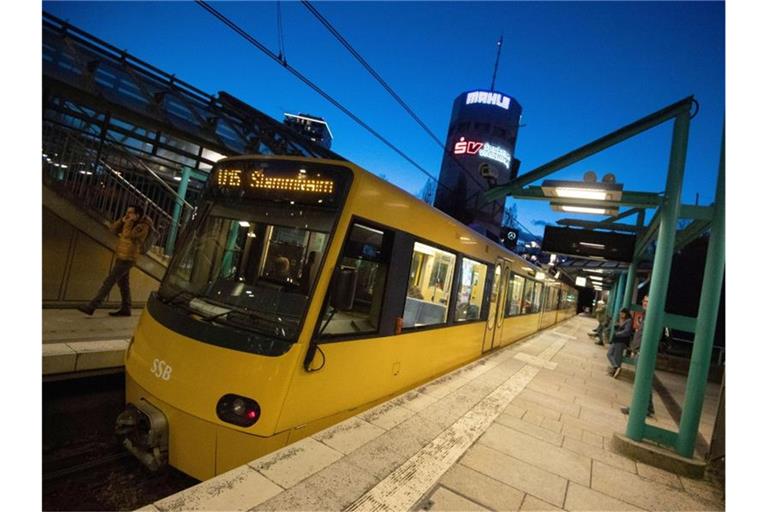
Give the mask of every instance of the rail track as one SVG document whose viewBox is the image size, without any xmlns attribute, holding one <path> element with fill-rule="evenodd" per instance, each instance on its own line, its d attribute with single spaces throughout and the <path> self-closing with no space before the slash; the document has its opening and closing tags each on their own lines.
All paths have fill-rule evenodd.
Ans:
<svg viewBox="0 0 768 512">
<path fill-rule="evenodd" d="M 43 389 L 43 510 L 133 510 L 196 484 L 196 480 L 170 467 L 153 474 L 126 452 L 113 433 L 114 420 L 123 407 L 123 375 L 105 375 L 75 380 L 45 383 Z"/>
</svg>

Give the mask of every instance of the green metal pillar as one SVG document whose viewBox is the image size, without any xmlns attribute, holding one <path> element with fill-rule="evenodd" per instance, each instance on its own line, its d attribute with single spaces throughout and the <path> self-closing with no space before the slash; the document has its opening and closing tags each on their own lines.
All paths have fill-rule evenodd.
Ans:
<svg viewBox="0 0 768 512">
<path fill-rule="evenodd" d="M 610 291 L 609 292 L 609 297 L 608 302 L 606 306 L 605 312 L 609 327 L 610 332 L 610 327 L 613 323 L 614 306 L 618 283 L 614 282 Z M 601 338 L 605 337 L 602 333 L 600 341 L 605 341 Z"/>
<path fill-rule="evenodd" d="M 612 340 L 615 332 L 615 328 L 622 305 L 622 293 L 624 290 L 624 283 L 627 275 L 623 272 L 620 276 L 618 281 L 615 286 L 615 298 L 613 304 L 612 316 L 609 334 L 608 341 Z"/>
<path fill-rule="evenodd" d="M 609 299 L 606 310 L 607 314 L 611 315 L 612 316 L 613 315 L 614 299 L 616 294 L 617 284 L 615 281 L 609 293 Z"/>
<path fill-rule="evenodd" d="M 626 432 L 628 438 L 638 441 L 642 440 L 646 429 L 645 419 L 652 385 L 659 340 L 664 326 L 665 306 L 674 246 L 677 221 L 680 207 L 680 201 L 687 149 L 690 114 L 686 112 L 676 116 L 674 125 L 672 143 L 664 199 L 660 207 L 658 237 L 651 278 L 648 307 L 646 313 L 640 351 L 637 363 L 633 395 Z"/>
<path fill-rule="evenodd" d="M 637 266 L 637 260 L 633 260 L 629 267 L 628 272 L 626 276 L 626 284 L 624 290 L 623 297 L 622 308 L 630 308 L 632 301 L 634 293 L 634 288 L 636 276 Z"/>
<path fill-rule="evenodd" d="M 238 248 L 236 244 L 241 227 L 237 221 L 233 221 L 231 225 L 222 259 L 222 263 L 219 277 L 224 278 L 232 277 L 230 273 L 232 272 L 234 255 Z"/>
<path fill-rule="evenodd" d="M 171 225 L 169 228 L 169 234 L 166 242 L 165 251 L 166 255 L 172 255 L 176 241 L 177 236 L 184 205 L 185 198 L 192 170 L 190 167 L 183 166 L 182 169 L 182 174 L 180 183 L 177 191 L 177 195 L 174 207 Z"/>
<path fill-rule="evenodd" d="M 679 454 L 686 457 L 692 457 L 699 425 L 711 358 L 714 334 L 716 326 L 721 294 L 725 263 L 725 140 L 723 135 L 717 187 L 703 282 L 698 311 L 693 348 L 686 386 L 686 390 L 676 448 Z"/>
</svg>

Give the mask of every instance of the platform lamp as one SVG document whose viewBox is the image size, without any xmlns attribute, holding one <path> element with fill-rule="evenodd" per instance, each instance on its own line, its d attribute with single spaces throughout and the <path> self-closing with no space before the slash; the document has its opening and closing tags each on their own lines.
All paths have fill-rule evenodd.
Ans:
<svg viewBox="0 0 768 512">
<path fill-rule="evenodd" d="M 618 203 L 621 199 L 623 190 L 623 184 L 617 184 L 615 176 L 611 173 L 606 174 L 601 182 L 597 182 L 597 174 L 592 171 L 587 171 L 584 175 L 584 181 L 552 180 L 546 180 L 542 183 L 541 188 L 545 196 L 551 199 L 550 205 L 553 210 L 572 213 L 581 213 L 603 215 L 618 215 Z"/>
</svg>

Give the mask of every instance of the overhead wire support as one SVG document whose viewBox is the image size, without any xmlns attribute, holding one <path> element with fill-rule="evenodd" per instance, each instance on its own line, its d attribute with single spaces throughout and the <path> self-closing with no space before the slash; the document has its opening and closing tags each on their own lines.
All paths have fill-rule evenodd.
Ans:
<svg viewBox="0 0 768 512">
<path fill-rule="evenodd" d="M 196 3 L 222 22 L 228 27 L 280 65 L 344 113 L 359 125 L 427 176 L 435 181 L 438 185 L 452 192 L 452 189 L 441 182 L 419 164 L 348 109 L 296 69 L 289 64 L 223 14 L 202 0 L 196 0 Z"/>
<path fill-rule="evenodd" d="M 482 188 L 484 188 L 484 184 L 465 168 L 462 164 L 448 149 L 427 125 L 421 119 L 413 110 L 372 67 L 366 60 L 338 31 L 308 0 L 302 0 L 302 3 L 318 20 L 352 55 L 369 73 L 417 123 L 459 167 L 463 172 Z"/>
<path fill-rule="evenodd" d="M 495 84 L 497 73 L 500 56 L 503 43 L 503 33 L 499 39 L 497 43 L 497 53 L 492 80 L 491 87 L 491 91 L 495 91 Z"/>
<path fill-rule="evenodd" d="M 278 35 L 279 53 L 278 57 L 279 57 L 283 65 L 287 64 L 287 58 L 284 43 L 283 26 L 281 4 L 281 0 L 276 0 L 277 24 Z"/>
</svg>

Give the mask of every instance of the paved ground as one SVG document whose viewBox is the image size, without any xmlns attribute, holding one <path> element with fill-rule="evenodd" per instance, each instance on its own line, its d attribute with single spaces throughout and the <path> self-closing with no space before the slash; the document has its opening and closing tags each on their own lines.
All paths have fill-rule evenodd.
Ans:
<svg viewBox="0 0 768 512">
<path fill-rule="evenodd" d="M 107 314 L 115 309 L 97 309 L 93 316 L 88 316 L 75 309 L 42 309 L 43 325 L 42 336 L 43 344 L 79 341 L 129 339 L 135 328 L 142 310 L 134 309 L 131 317 L 111 317 Z"/>
<path fill-rule="evenodd" d="M 594 322 L 579 318 L 574 320 L 576 338 L 565 345 L 551 360 L 560 364 L 553 371 L 539 373 L 461 460 L 442 477 L 430 500 L 434 502 L 430 510 L 482 509 L 566 510 L 724 510 L 722 490 L 712 483 L 688 479 L 626 458 L 613 452 L 610 441 L 614 431 L 624 432 L 627 417 L 619 412 L 619 407 L 631 402 L 632 384 L 627 375 L 615 380 L 606 375 L 605 349 L 591 344 L 583 334 L 585 325 L 591 327 Z M 648 422 L 675 431 L 677 427 L 658 395 L 654 394 L 657 418 Z M 662 382 L 676 384 L 671 391 L 681 400 L 680 383 L 684 392 L 685 377 L 661 372 Z M 717 397 L 707 399 L 709 422 L 704 424 L 703 432 L 709 440 Z"/>
<path fill-rule="evenodd" d="M 692 480 L 628 459 L 613 451 L 610 441 L 614 432 L 624 432 L 627 418 L 618 409 L 630 401 L 632 387 L 630 371 L 615 381 L 606 374 L 605 347 L 595 346 L 585 333 L 594 326 L 594 320 L 578 317 L 455 371 L 413 391 L 272 454 L 142 509 L 152 510 L 447 510 L 724 510 L 723 491 L 713 482 Z M 652 424 L 677 431 L 673 418 L 655 394 L 657 417 Z M 714 410 L 713 397 L 708 393 L 705 411 Z"/>
</svg>

